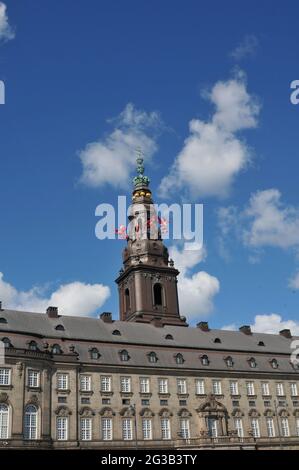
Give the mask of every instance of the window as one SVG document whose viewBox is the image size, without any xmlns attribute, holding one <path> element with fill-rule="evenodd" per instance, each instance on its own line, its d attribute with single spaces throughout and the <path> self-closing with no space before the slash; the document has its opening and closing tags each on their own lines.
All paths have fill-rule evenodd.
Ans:
<svg viewBox="0 0 299 470">
<path fill-rule="evenodd" d="M 67 397 L 63 396 L 58 396 L 58 403 L 67 403 Z"/>
<path fill-rule="evenodd" d="M 154 286 L 154 305 L 157 306 L 162 306 L 163 289 L 161 285 L 162 284 L 156 283 Z"/>
<path fill-rule="evenodd" d="M 162 378 L 158 380 L 158 385 L 159 393 L 162 394 L 167 394 L 168 392 L 168 379 L 164 379 Z"/>
<path fill-rule="evenodd" d="M 150 404 L 150 400 L 148 399 L 142 399 L 141 401 L 141 405 L 144 406 L 149 406 Z"/>
<path fill-rule="evenodd" d="M 112 419 L 113 418 L 102 418 L 101 422 L 102 434 L 102 440 L 107 441 L 108 441 L 112 440 L 113 436 Z"/>
<path fill-rule="evenodd" d="M 60 324 L 56 326 L 55 329 L 55 330 L 60 331 L 65 331 L 65 329 L 63 325 Z"/>
<path fill-rule="evenodd" d="M 62 351 L 59 345 L 58 344 L 54 344 L 52 347 L 52 352 L 54 355 L 58 355 L 62 353 Z"/>
<path fill-rule="evenodd" d="M 238 382 L 236 381 L 230 381 L 230 391 L 231 395 L 237 395 L 239 394 L 238 389 Z"/>
<path fill-rule="evenodd" d="M 150 393 L 150 382 L 149 378 L 143 377 L 142 376 L 139 380 L 140 384 L 140 393 Z"/>
<path fill-rule="evenodd" d="M 222 394 L 221 381 L 217 380 L 213 380 L 212 382 L 212 386 L 213 394 L 217 395 L 221 395 Z"/>
<path fill-rule="evenodd" d="M 9 338 L 2 338 L 2 342 L 4 343 L 4 348 L 8 348 L 12 347 L 11 340 L 10 342 Z"/>
<path fill-rule="evenodd" d="M 262 382 L 261 386 L 262 388 L 262 395 L 264 396 L 268 396 L 270 395 L 270 391 L 269 384 L 268 382 Z"/>
<path fill-rule="evenodd" d="M 130 399 L 122 399 L 122 404 L 125 405 L 130 405 Z"/>
<path fill-rule="evenodd" d="M 222 343 L 221 342 L 220 338 L 215 338 L 214 341 L 214 343 L 218 344 Z"/>
<path fill-rule="evenodd" d="M 0 317 L 0 323 L 3 324 L 7 324 L 7 319 L 3 318 L 4 317 Z"/>
<path fill-rule="evenodd" d="M 299 418 L 296 418 L 296 424 L 295 422 L 296 428 L 296 435 L 298 438 L 299 434 Z"/>
<path fill-rule="evenodd" d="M 68 390 L 68 374 L 66 373 L 58 373 L 57 376 L 57 389 L 60 390 Z"/>
<path fill-rule="evenodd" d="M 151 440 L 152 438 L 152 420 L 149 418 L 143 418 L 142 421 L 142 427 L 143 439 L 146 440 Z"/>
<path fill-rule="evenodd" d="M 288 418 L 281 418 L 281 426 L 282 436 L 285 437 L 289 437 L 290 433 L 289 432 L 289 427 Z"/>
<path fill-rule="evenodd" d="M 225 360 L 227 367 L 233 367 L 233 359 L 231 357 L 227 357 Z"/>
<path fill-rule="evenodd" d="M 251 368 L 256 368 L 257 364 L 255 359 L 254 358 L 250 358 L 252 359 L 249 359 L 249 364 Z"/>
<path fill-rule="evenodd" d="M 10 385 L 11 383 L 11 370 L 8 368 L 0 368 L 0 386 Z"/>
<path fill-rule="evenodd" d="M 255 395 L 254 382 L 246 382 L 247 395 L 250 396 L 251 396 Z"/>
<path fill-rule="evenodd" d="M 235 407 L 239 407 L 239 400 L 232 400 L 232 406 Z"/>
<path fill-rule="evenodd" d="M 260 436 L 259 420 L 256 418 L 252 418 L 251 421 L 252 434 L 254 438 L 259 438 Z"/>
<path fill-rule="evenodd" d="M 127 313 L 130 309 L 131 308 L 130 303 L 130 292 L 128 288 L 126 288 L 125 291 L 125 305 L 126 311 Z"/>
<path fill-rule="evenodd" d="M 90 351 L 90 355 L 91 359 L 95 360 L 99 359 L 100 356 L 99 352 L 97 348 L 92 348 Z"/>
<path fill-rule="evenodd" d="M 167 334 L 165 337 L 166 340 L 173 340 L 173 336 L 171 334 Z"/>
<path fill-rule="evenodd" d="M 61 441 L 65 441 L 68 440 L 68 418 L 66 417 L 58 416 L 56 420 L 56 432 L 57 440 Z"/>
<path fill-rule="evenodd" d="M 298 392 L 297 383 L 292 383 L 291 382 L 290 387 L 291 396 L 298 396 Z"/>
<path fill-rule="evenodd" d="M 272 359 L 274 360 L 271 360 L 271 364 L 272 368 L 277 369 L 278 367 L 278 363 L 276 359 Z"/>
<path fill-rule="evenodd" d="M 92 438 L 92 418 L 86 417 L 80 419 L 80 439 L 83 441 L 90 441 Z"/>
<path fill-rule="evenodd" d="M 90 404 L 90 397 L 82 397 L 81 400 L 81 404 L 86 404 L 84 405 Z"/>
<path fill-rule="evenodd" d="M 102 400 L 102 404 L 105 405 L 110 405 L 111 403 L 111 402 L 110 398 L 103 398 Z"/>
<path fill-rule="evenodd" d="M 126 350 L 122 350 L 120 353 L 120 360 L 124 362 L 129 361 L 129 355 L 127 351 Z"/>
<path fill-rule="evenodd" d="M 266 407 L 270 407 L 271 405 L 271 401 L 269 400 L 265 400 L 264 403 L 265 408 Z"/>
<path fill-rule="evenodd" d="M 130 393 L 131 391 L 131 378 L 129 377 L 122 377 L 120 378 L 121 392 L 124 393 Z"/>
<path fill-rule="evenodd" d="M 84 392 L 88 392 L 91 391 L 91 376 L 89 375 L 80 375 L 80 391 Z"/>
<path fill-rule="evenodd" d="M 121 334 L 119 330 L 114 330 L 112 333 L 112 334 L 117 336 L 121 336 Z"/>
<path fill-rule="evenodd" d="M 170 421 L 169 418 L 162 418 L 161 421 L 161 434 L 162 440 L 166 440 L 171 439 Z"/>
<path fill-rule="evenodd" d="M 203 379 L 197 379 L 195 382 L 195 384 L 196 394 L 201 395 L 205 394 L 205 383 Z"/>
<path fill-rule="evenodd" d="M 179 406 L 187 406 L 187 400 L 179 400 Z"/>
<path fill-rule="evenodd" d="M 176 355 L 175 358 L 177 364 L 182 364 L 184 363 L 184 359 L 182 353 L 181 355 L 180 353 Z"/>
<path fill-rule="evenodd" d="M 202 357 L 201 355 L 201 359 L 202 365 L 206 366 L 209 365 L 209 360 L 207 355 L 203 355 Z"/>
<path fill-rule="evenodd" d="M 180 429 L 179 434 L 180 432 L 180 437 L 183 439 L 189 439 L 190 437 L 190 424 L 189 419 L 181 419 L 180 422 Z"/>
<path fill-rule="evenodd" d="M 234 423 L 235 429 L 239 438 L 243 438 L 244 437 L 243 424 L 242 419 L 240 418 L 234 418 Z"/>
<path fill-rule="evenodd" d="M 263 347 L 265 346 L 265 343 L 263 341 L 259 341 L 258 344 L 258 346 Z"/>
<path fill-rule="evenodd" d="M 111 387 L 111 376 L 101 376 L 100 379 L 100 386 L 101 392 L 111 392 L 112 388 Z"/>
<path fill-rule="evenodd" d="M 186 379 L 177 379 L 177 393 L 180 394 L 186 394 L 187 392 L 187 384 Z"/>
<path fill-rule="evenodd" d="M 163 399 L 161 400 L 160 401 L 160 406 L 168 406 L 168 400 Z"/>
<path fill-rule="evenodd" d="M 255 400 L 249 400 L 249 406 L 251 407 L 255 407 L 256 405 L 256 404 Z"/>
<path fill-rule="evenodd" d="M 277 396 L 282 396 L 286 395 L 284 393 L 284 388 L 283 383 L 277 383 L 276 386 L 276 392 Z"/>
<path fill-rule="evenodd" d="M 132 440 L 133 438 L 132 419 L 129 419 L 127 418 L 122 420 L 122 434 L 123 440 Z"/>
<path fill-rule="evenodd" d="M 267 429 L 268 437 L 275 437 L 275 433 L 274 422 L 272 417 L 266 417 L 266 425 Z"/>
<path fill-rule="evenodd" d="M 28 373 L 28 387 L 33 388 L 38 388 L 39 386 L 40 379 L 40 375 L 39 371 L 31 370 L 29 370 Z"/>
<path fill-rule="evenodd" d="M 28 405 L 25 410 L 24 423 L 24 438 L 28 440 L 33 440 L 37 439 L 37 425 L 38 411 L 35 405 Z"/>
<path fill-rule="evenodd" d="M 2 403 L 0 405 L 0 439 L 8 439 L 9 435 L 9 408 L 6 404 Z"/>
<path fill-rule="evenodd" d="M 157 356 L 155 352 L 150 352 L 148 355 L 148 359 L 150 363 L 156 363 L 158 360 Z"/>
<path fill-rule="evenodd" d="M 29 350 L 33 351 L 37 351 L 38 350 L 37 343 L 35 341 L 31 341 L 28 346 Z"/>
</svg>

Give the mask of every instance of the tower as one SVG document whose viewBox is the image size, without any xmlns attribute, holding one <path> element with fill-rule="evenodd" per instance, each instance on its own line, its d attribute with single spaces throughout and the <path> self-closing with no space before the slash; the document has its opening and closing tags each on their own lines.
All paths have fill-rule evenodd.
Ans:
<svg viewBox="0 0 299 470">
<path fill-rule="evenodd" d="M 179 271 L 175 269 L 173 261 L 169 259 L 168 249 L 164 244 L 162 239 L 159 221 L 154 207 L 151 190 L 149 188 L 150 179 L 144 175 L 144 170 L 142 154 L 138 150 L 136 159 L 137 167 L 137 175 L 133 179 L 132 203 L 129 212 L 129 223 L 127 239 L 127 245 L 123 251 L 123 266 L 117 279 L 119 293 L 120 319 L 124 321 L 132 321 L 146 323 L 154 322 L 161 325 L 188 326 L 184 317 L 180 317 L 177 287 L 177 278 Z"/>
</svg>

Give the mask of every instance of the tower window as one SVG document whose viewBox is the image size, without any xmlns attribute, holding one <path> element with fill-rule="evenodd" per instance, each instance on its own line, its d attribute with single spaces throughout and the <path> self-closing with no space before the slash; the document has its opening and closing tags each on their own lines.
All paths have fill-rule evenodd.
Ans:
<svg viewBox="0 0 299 470">
<path fill-rule="evenodd" d="M 161 284 L 158 283 L 154 285 L 154 305 L 158 306 L 162 306 L 163 303 L 162 302 L 163 289 L 161 285 Z"/>
<path fill-rule="evenodd" d="M 131 306 L 130 303 L 130 292 L 128 288 L 126 288 L 125 291 L 125 304 L 126 312 L 128 312 L 129 311 Z"/>
</svg>

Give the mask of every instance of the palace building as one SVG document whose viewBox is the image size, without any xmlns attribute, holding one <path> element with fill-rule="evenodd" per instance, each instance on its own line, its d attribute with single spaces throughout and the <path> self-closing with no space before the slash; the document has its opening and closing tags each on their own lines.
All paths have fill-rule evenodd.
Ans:
<svg viewBox="0 0 299 470">
<path fill-rule="evenodd" d="M 97 318 L 85 318 L 78 316 L 62 316 L 56 307 L 49 307 L 46 313 L 23 312 L 0 308 L 0 339 L 5 348 L 4 360 L 0 364 L 0 448 L 84 449 L 88 448 L 103 449 L 171 449 L 230 448 L 235 449 L 276 448 L 299 449 L 299 369 L 291 360 L 293 338 L 290 330 L 283 330 L 278 335 L 253 333 L 249 326 L 243 326 L 237 331 L 211 330 L 207 322 L 201 322 L 195 327 L 189 327 L 184 316 L 180 316 L 177 286 L 179 272 L 170 258 L 159 229 L 154 237 L 149 227 L 150 208 L 153 202 L 148 179 L 144 174 L 143 161 L 140 155 L 137 159 L 137 175 L 134 179 L 130 220 L 135 222 L 135 230 L 129 235 L 123 254 L 123 266 L 116 280 L 119 296 L 120 321 L 113 320 L 111 313 L 104 312 Z"/>
</svg>

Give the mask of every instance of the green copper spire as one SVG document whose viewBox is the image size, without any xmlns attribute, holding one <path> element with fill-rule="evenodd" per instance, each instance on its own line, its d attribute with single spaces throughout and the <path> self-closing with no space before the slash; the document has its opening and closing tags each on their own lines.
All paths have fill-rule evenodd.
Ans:
<svg viewBox="0 0 299 470">
<path fill-rule="evenodd" d="M 144 166 L 143 164 L 144 160 L 142 156 L 142 152 L 140 148 L 139 147 L 136 151 L 136 170 L 138 174 L 138 175 L 133 178 L 133 183 L 135 187 L 136 188 L 140 186 L 144 186 L 148 187 L 150 182 L 149 178 L 146 176 L 144 176 Z"/>
</svg>

